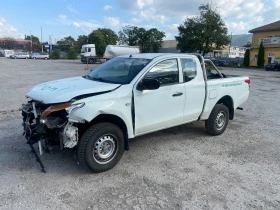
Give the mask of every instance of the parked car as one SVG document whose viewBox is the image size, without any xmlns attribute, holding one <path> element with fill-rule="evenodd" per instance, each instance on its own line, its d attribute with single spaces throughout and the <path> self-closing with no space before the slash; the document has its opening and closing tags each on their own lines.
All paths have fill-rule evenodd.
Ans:
<svg viewBox="0 0 280 210">
<path fill-rule="evenodd" d="M 280 64 L 278 63 L 269 63 L 271 64 L 267 64 L 265 67 L 265 70 L 267 71 L 271 71 L 269 70 L 274 71 L 280 71 Z"/>
<path fill-rule="evenodd" d="M 34 59 L 49 59 L 49 54 L 47 53 L 41 52 L 43 53 L 35 53 L 31 54 L 31 58 Z"/>
<path fill-rule="evenodd" d="M 220 60 L 216 61 L 215 65 L 219 66 L 220 67 L 227 67 L 229 64 L 229 60 Z"/>
<path fill-rule="evenodd" d="M 9 58 L 16 59 L 26 59 L 30 58 L 30 57 L 29 53 L 15 53 L 17 54 L 10 55 Z"/>
<path fill-rule="evenodd" d="M 143 53 L 116 57 L 107 61 L 96 68 L 87 75 L 48 82 L 33 87 L 26 95 L 29 99 L 27 103 L 22 105 L 24 135 L 44 172 L 44 167 L 39 157 L 34 149 L 33 144 L 38 143 L 40 154 L 43 154 L 43 149 L 52 147 L 56 145 L 60 148 L 77 148 L 77 158 L 80 165 L 85 166 L 95 172 L 102 172 L 110 169 L 118 163 L 124 153 L 129 147 L 129 139 L 156 131 L 199 120 L 205 121 L 206 131 L 211 135 L 221 135 L 225 130 L 229 121 L 234 119 L 235 110 L 247 100 L 249 95 L 250 79 L 246 76 L 226 76 L 219 71 L 211 61 L 200 56 L 184 54 L 147 54 Z"/>
</svg>

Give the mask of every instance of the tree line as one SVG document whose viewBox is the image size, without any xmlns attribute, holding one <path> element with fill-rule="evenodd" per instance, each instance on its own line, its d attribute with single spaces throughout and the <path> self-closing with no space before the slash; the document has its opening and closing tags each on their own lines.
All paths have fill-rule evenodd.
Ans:
<svg viewBox="0 0 280 210">
<path fill-rule="evenodd" d="M 87 44 L 96 44 L 96 54 L 101 57 L 104 53 L 104 52 L 107 45 L 113 45 L 120 44 L 118 45 L 138 46 L 141 52 L 158 52 L 161 46 L 164 36 L 165 38 L 165 33 L 154 28 L 147 30 L 143 27 L 131 26 L 125 26 L 122 30 L 118 32 L 118 35 L 112 30 L 108 28 L 99 28 L 91 32 L 88 36 L 84 35 L 79 35 L 77 40 L 70 36 L 65 37 L 57 42 L 58 48 L 59 50 L 64 51 L 70 53 L 73 58 L 74 56 L 80 52 L 82 45 Z"/>
<path fill-rule="evenodd" d="M 54 52 L 55 57 L 59 57 L 59 51 L 63 51 L 67 53 L 67 58 L 76 58 L 80 51 L 83 44 L 96 44 L 96 53 L 98 56 L 102 56 L 107 45 L 117 45 L 115 44 L 134 46 L 138 46 L 141 52 L 158 52 L 161 47 L 166 32 L 160 31 L 156 28 L 146 29 L 142 27 L 132 26 L 129 25 L 122 28 L 122 30 L 117 33 L 108 28 L 98 28 L 87 35 L 79 35 L 76 41 L 72 36 L 65 37 L 57 42 L 56 48 Z M 228 35 L 228 30 L 218 11 L 209 4 L 203 4 L 198 8 L 200 15 L 198 16 L 186 18 L 184 22 L 178 26 L 178 35 L 174 37 L 178 41 L 177 48 L 181 53 L 193 53 L 195 52 L 204 55 L 214 50 L 220 50 L 225 46 L 230 44 L 230 39 Z M 32 40 L 33 51 L 41 49 L 39 38 L 35 36 L 26 36 L 25 40 Z M 246 59 L 248 56 L 246 53 Z"/>
<path fill-rule="evenodd" d="M 215 49 L 218 50 L 229 44 L 230 40 L 228 36 L 228 31 L 225 23 L 216 9 L 209 4 L 203 4 L 197 9 L 200 11 L 200 15 L 195 17 L 187 18 L 182 24 L 178 26 L 178 35 L 174 38 L 178 41 L 177 48 L 180 52 L 184 52 L 191 53 L 196 52 L 204 55 L 211 52 Z M 138 46 L 141 52 L 158 52 L 161 47 L 165 33 L 156 28 L 152 28 L 148 30 L 142 27 L 132 26 L 128 25 L 118 32 L 118 35 L 110 29 L 106 28 L 100 28 L 91 32 L 88 36 L 82 35 L 78 36 L 78 39 L 76 40 L 70 36 L 58 41 L 57 43 L 60 49 L 66 51 L 79 52 L 82 45 L 88 43 L 96 45 L 96 51 L 97 55 L 102 56 L 105 50 L 106 45 L 110 44 L 114 45 L 116 44 L 134 46 Z"/>
</svg>

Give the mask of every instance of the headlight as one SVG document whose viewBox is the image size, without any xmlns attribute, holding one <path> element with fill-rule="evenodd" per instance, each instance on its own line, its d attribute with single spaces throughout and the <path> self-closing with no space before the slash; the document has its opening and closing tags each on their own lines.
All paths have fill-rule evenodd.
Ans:
<svg viewBox="0 0 280 210">
<path fill-rule="evenodd" d="M 46 119 L 51 113 L 63 110 L 65 109 L 68 114 L 69 114 L 73 111 L 82 107 L 86 104 L 84 103 L 79 103 L 75 104 L 69 103 L 63 103 L 65 104 L 54 105 L 47 108 L 42 114 L 40 118 L 40 120 L 43 124 L 44 123 Z"/>
<path fill-rule="evenodd" d="M 66 108 L 65 109 L 68 114 L 69 114 L 73 111 L 77 109 L 81 108 L 86 104 L 84 103 L 79 103 L 75 104 L 71 104 L 71 106 Z"/>
</svg>

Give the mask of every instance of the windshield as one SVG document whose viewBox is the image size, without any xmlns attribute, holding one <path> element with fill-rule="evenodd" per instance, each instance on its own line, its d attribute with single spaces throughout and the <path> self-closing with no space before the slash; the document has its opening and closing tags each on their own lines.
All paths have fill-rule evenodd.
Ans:
<svg viewBox="0 0 280 210">
<path fill-rule="evenodd" d="M 142 69 L 151 61 L 150 59 L 134 58 L 115 58 L 110 60 L 99 66 L 90 72 L 85 78 L 97 81 L 120 84 L 129 84 Z"/>
</svg>

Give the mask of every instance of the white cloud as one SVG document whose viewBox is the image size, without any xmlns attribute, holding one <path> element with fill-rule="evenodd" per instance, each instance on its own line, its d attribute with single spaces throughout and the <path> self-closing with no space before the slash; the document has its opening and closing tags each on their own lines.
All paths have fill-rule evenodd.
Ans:
<svg viewBox="0 0 280 210">
<path fill-rule="evenodd" d="M 169 27 L 175 24 L 179 25 L 183 23 L 186 18 L 191 18 L 199 15 L 198 7 L 202 4 L 210 3 L 210 0 L 178 0 L 174 1 L 166 0 L 137 0 L 133 1 L 129 0 L 117 0 L 118 5 L 122 8 L 128 11 L 131 15 L 131 25 L 148 25 L 152 25 L 162 31 L 166 31 L 166 34 L 172 33 Z M 280 1 L 262 0 L 211 0 L 211 7 L 217 11 L 225 22 L 228 28 L 229 33 L 232 32 L 235 34 L 242 33 L 248 33 L 249 30 L 279 20 Z M 175 33 L 179 33 L 177 29 Z"/>
<path fill-rule="evenodd" d="M 139 18 L 135 18 L 135 17 L 131 19 L 132 22 L 136 24 L 138 24 L 142 22 L 143 20 Z"/>
<path fill-rule="evenodd" d="M 115 17 L 105 17 L 104 19 L 107 26 L 113 30 L 120 30 L 120 29 L 122 25 L 120 19 Z"/>
<path fill-rule="evenodd" d="M 81 25 L 77 22 L 75 20 L 72 24 L 74 27 L 79 28 Z"/>
<path fill-rule="evenodd" d="M 88 34 L 92 31 L 103 27 L 103 25 L 102 25 L 97 22 L 92 20 L 93 21 L 88 21 L 74 20 L 76 21 L 72 21 L 71 26 L 76 27 L 74 28 L 80 29 L 83 33 L 83 34 L 87 35 Z"/>
<path fill-rule="evenodd" d="M 24 34 L 18 31 L 18 29 L 13 26 L 6 21 L 5 19 L 0 17 L 0 37 L 10 37 L 18 39 L 22 39 L 24 38 Z"/>
<path fill-rule="evenodd" d="M 108 5 L 105 5 L 103 8 L 104 11 L 108 11 L 112 9 L 112 6 Z"/>
<path fill-rule="evenodd" d="M 67 16 L 62 14 L 61 14 L 58 16 L 60 20 L 66 20 L 67 18 Z"/>
<path fill-rule="evenodd" d="M 81 15 L 82 14 L 71 5 L 68 5 L 67 8 L 70 12 L 77 15 Z"/>
</svg>

